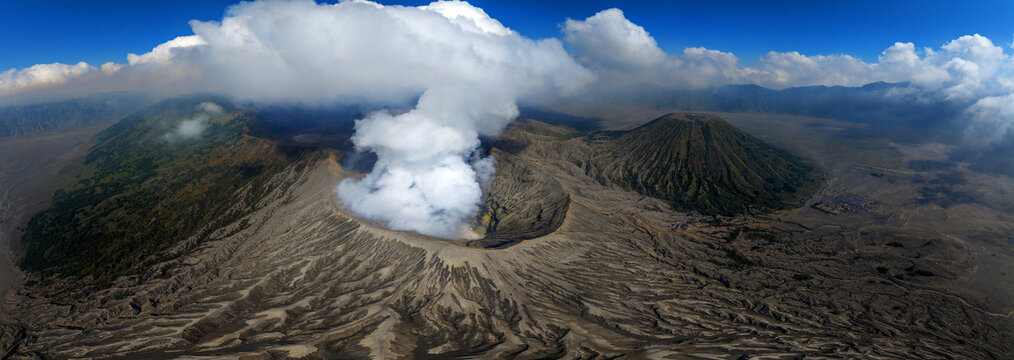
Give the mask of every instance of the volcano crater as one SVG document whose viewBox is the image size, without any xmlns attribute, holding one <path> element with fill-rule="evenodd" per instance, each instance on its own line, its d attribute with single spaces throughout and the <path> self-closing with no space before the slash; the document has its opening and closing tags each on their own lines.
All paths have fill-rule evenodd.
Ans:
<svg viewBox="0 0 1014 360">
<path fill-rule="evenodd" d="M 523 241 L 546 236 L 556 231 L 563 223 L 570 205 L 570 197 L 556 179 L 512 154 L 493 148 L 490 154 L 497 160 L 495 176 L 482 197 L 484 207 L 473 227 L 477 233 L 484 235 L 482 238 L 465 242 L 468 247 L 491 249 L 501 249 L 515 245 Z"/>
</svg>

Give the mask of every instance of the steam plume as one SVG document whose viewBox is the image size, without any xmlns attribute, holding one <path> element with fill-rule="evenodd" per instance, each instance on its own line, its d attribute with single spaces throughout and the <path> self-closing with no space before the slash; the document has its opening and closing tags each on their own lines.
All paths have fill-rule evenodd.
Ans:
<svg viewBox="0 0 1014 360">
<path fill-rule="evenodd" d="M 591 75 L 565 52 L 560 42 L 554 39 L 539 41 L 528 40 L 488 16 L 485 12 L 464 2 L 439 2 L 421 7 L 382 6 L 371 2 L 352 1 L 322 6 L 309 1 L 289 2 L 268 1 L 236 5 L 221 23 L 193 23 L 193 29 L 206 44 L 190 56 L 211 70 L 201 78 L 215 80 L 207 86 L 239 97 L 259 101 L 326 102 L 334 101 L 383 103 L 418 96 L 416 108 L 404 113 L 376 112 L 356 122 L 353 141 L 358 150 L 376 152 L 378 160 L 372 172 L 360 181 L 347 180 L 336 189 L 343 204 L 359 215 L 388 223 L 393 229 L 412 230 L 429 235 L 451 238 L 467 237 L 463 223 L 477 213 L 482 191 L 478 179 L 488 176 L 490 159 L 475 157 L 480 135 L 496 135 L 519 114 L 515 103 L 518 99 L 571 89 L 588 81 Z M 172 49 L 161 49 L 159 60 L 172 56 Z"/>
</svg>

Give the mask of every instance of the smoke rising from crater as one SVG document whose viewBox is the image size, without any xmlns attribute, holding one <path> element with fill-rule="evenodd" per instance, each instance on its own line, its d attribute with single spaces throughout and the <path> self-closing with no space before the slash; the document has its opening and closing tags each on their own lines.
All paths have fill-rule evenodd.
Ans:
<svg viewBox="0 0 1014 360">
<path fill-rule="evenodd" d="M 489 177 L 491 159 L 476 155 L 480 135 L 496 135 L 518 115 L 517 100 L 570 90 L 590 80 L 591 74 L 573 60 L 556 39 L 536 41 L 525 38 L 497 22 L 480 9 L 463 2 L 439 2 L 420 7 L 382 6 L 371 2 L 352 1 L 322 6 L 309 1 L 285 2 L 268 1 L 235 5 L 220 23 L 192 22 L 195 33 L 207 44 L 194 49 L 187 59 L 201 62 L 208 88 L 256 101 L 391 103 L 418 96 L 415 108 L 401 114 L 382 110 L 357 121 L 353 141 L 358 150 L 376 152 L 378 160 L 371 173 L 361 180 L 346 180 L 336 190 L 343 204 L 358 215 L 384 222 L 396 229 L 449 238 L 469 237 L 464 223 L 478 212 L 481 195 L 480 178 Z M 161 49 L 162 58 L 174 55 L 171 49 Z"/>
</svg>

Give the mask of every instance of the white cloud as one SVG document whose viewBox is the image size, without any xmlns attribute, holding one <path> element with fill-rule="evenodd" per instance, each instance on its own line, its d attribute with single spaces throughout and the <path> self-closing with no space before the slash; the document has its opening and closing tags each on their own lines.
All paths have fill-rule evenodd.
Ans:
<svg viewBox="0 0 1014 360">
<path fill-rule="evenodd" d="M 64 84 L 72 79 L 80 77 L 96 70 L 95 68 L 84 62 L 80 62 L 74 65 L 69 65 L 60 63 L 44 64 L 40 64 L 19 70 L 13 69 L 0 73 L 0 96 L 8 95 L 50 86 Z"/>
<path fill-rule="evenodd" d="M 103 63 L 100 68 L 103 73 L 108 76 L 114 74 L 126 66 L 123 64 L 118 64 L 111 62 Z"/>
<path fill-rule="evenodd" d="M 199 47 L 207 44 L 200 36 L 194 35 L 189 36 L 181 36 L 167 42 L 159 45 L 152 49 L 152 51 L 141 55 L 131 53 L 127 55 L 128 64 L 132 66 L 150 63 L 163 64 L 169 64 L 173 59 L 177 53 L 185 50 L 191 48 Z"/>
<path fill-rule="evenodd" d="M 443 2 L 435 2 L 428 5 L 419 7 L 421 10 L 431 10 L 441 14 L 446 18 L 461 26 L 466 30 L 478 33 L 492 34 L 504 36 L 509 35 L 516 35 L 514 32 L 504 26 L 498 21 L 488 16 L 481 8 L 470 6 L 465 3 L 454 1 L 445 1 Z"/>
<path fill-rule="evenodd" d="M 577 57 L 583 62 L 599 69 L 609 69 L 636 70 L 659 65 L 665 60 L 666 55 L 658 46 L 654 38 L 642 27 L 627 20 L 621 10 L 613 8 L 598 13 L 581 21 L 566 19 L 563 27 L 564 39 L 575 51 Z"/>
<path fill-rule="evenodd" d="M 164 135 L 164 139 L 171 142 L 178 141 L 182 141 L 195 139 L 201 137 L 208 124 L 209 117 L 205 114 L 199 114 L 192 118 L 181 121 L 173 131 Z"/>
<path fill-rule="evenodd" d="M 738 60 L 733 54 L 699 47 L 687 48 L 681 54 L 664 53 L 645 29 L 631 22 L 617 9 L 608 9 L 581 21 L 566 19 L 562 30 L 565 40 L 580 61 L 601 74 L 612 83 L 655 82 L 665 86 L 694 87 L 747 83 L 778 89 L 787 87 L 821 85 L 860 86 L 876 81 L 907 82 L 929 91 L 937 91 L 946 98 L 972 99 L 1013 87 L 1010 56 L 984 36 L 976 34 L 964 36 L 944 44 L 939 50 L 925 49 L 919 54 L 912 43 L 896 43 L 881 54 L 876 63 L 868 63 L 847 54 L 821 55 L 806 55 L 795 52 L 770 52 L 758 59 L 756 67 L 737 67 Z"/>
<path fill-rule="evenodd" d="M 383 5 L 359 0 L 320 6 L 309 0 L 285 2 L 268 0 L 231 6 L 222 22 L 193 22 L 194 35 L 176 37 L 142 55 L 128 54 L 127 64 L 105 63 L 100 70 L 113 83 L 126 83 L 136 87 L 157 82 L 160 89 L 217 91 L 253 100 L 308 102 L 337 101 L 388 101 L 396 94 L 405 99 L 419 95 L 434 79 L 458 77 L 458 72 L 482 72 L 486 59 L 514 58 L 535 61 L 534 56 L 555 52 L 560 43 L 553 39 L 537 42 L 529 41 L 489 16 L 482 9 L 457 1 L 443 1 L 416 8 Z M 936 48 L 917 48 L 913 43 L 897 42 L 882 52 L 876 62 L 868 63 L 846 54 L 807 55 L 796 52 L 771 52 L 759 58 L 754 67 L 738 67 L 738 58 L 731 53 L 695 46 L 674 54 L 663 52 L 646 29 L 628 20 L 620 9 L 607 9 L 583 20 L 566 19 L 561 30 L 574 58 L 598 74 L 601 84 L 620 85 L 653 81 L 665 86 L 698 87 L 748 83 L 773 88 L 818 85 L 858 86 L 875 81 L 904 82 L 947 99 L 973 99 L 1004 94 L 1014 88 L 1010 55 L 981 34 L 963 36 Z M 0 73 L 0 96 L 65 83 L 96 71 L 88 64 L 65 65 L 56 63 Z M 476 43 L 475 55 L 483 60 L 461 68 L 445 64 L 459 64 L 463 59 L 448 58 L 443 66 L 432 61 L 442 56 L 466 54 L 461 44 Z M 571 63 L 557 68 L 563 74 L 540 82 L 566 86 L 567 79 L 589 76 Z M 539 49 L 510 55 L 510 47 L 489 46 L 502 41 L 517 49 Z M 397 56 L 420 59 L 416 61 L 390 59 Z M 546 67 L 567 63 L 556 58 Z M 105 84 L 94 80 L 94 87 L 103 89 Z M 463 42 L 444 41 L 460 36 Z M 484 38 L 503 38 L 487 43 Z"/>
<path fill-rule="evenodd" d="M 698 47 L 685 48 L 681 55 L 673 58 L 669 69 L 665 69 L 672 74 L 682 72 L 681 76 L 675 77 L 676 81 L 684 83 L 694 87 L 707 86 L 740 76 L 741 70 L 736 68 L 738 60 L 736 56 L 730 53 Z"/>
<path fill-rule="evenodd" d="M 908 82 L 920 90 L 938 95 L 942 98 L 968 100 L 1012 90 L 1011 59 L 1000 46 L 995 46 L 988 38 L 975 34 L 960 37 L 945 44 L 938 51 L 927 47 L 918 53 L 913 43 L 896 43 L 882 52 L 876 63 L 868 63 L 848 55 L 821 55 L 807 56 L 794 52 L 784 53 L 772 52 L 760 58 L 756 70 L 737 80 L 774 88 L 815 85 L 859 86 L 876 81 L 897 82 Z"/>
<path fill-rule="evenodd" d="M 1003 140 L 1014 132 L 1014 97 L 1014 93 L 1000 96 L 990 96 L 979 99 L 976 103 L 969 107 L 968 111 L 973 120 L 965 133 L 975 138 L 980 138 L 992 142 L 997 142 Z"/>
<path fill-rule="evenodd" d="M 79 91 L 92 92 L 119 90 L 125 88 L 171 89 L 183 82 L 192 81 L 195 77 L 191 70 L 186 69 L 180 64 L 174 64 L 173 59 L 177 54 L 188 49 L 199 48 L 205 44 L 198 35 L 178 37 L 154 48 L 151 52 L 140 55 L 127 54 L 127 64 L 108 62 L 96 67 L 83 62 L 72 65 L 57 63 L 36 65 L 22 69 L 13 69 L 0 73 L 0 96 L 4 96 L 50 88 L 60 85 L 75 85 L 74 81 L 78 82 Z M 142 64 L 152 64 L 158 67 L 144 70 L 129 69 Z M 198 88 L 193 84 L 187 84 L 188 88 L 194 89 Z M 122 73 L 125 69 L 130 71 Z"/>
<path fill-rule="evenodd" d="M 804 85 L 847 86 L 860 86 L 876 81 L 873 70 L 874 66 L 848 55 L 825 55 L 806 56 L 796 52 L 770 52 L 759 59 L 756 71 L 742 77 L 750 82 L 773 88 L 781 88 Z"/>
<path fill-rule="evenodd" d="M 581 21 L 566 19 L 562 29 L 565 41 L 574 51 L 575 58 L 599 74 L 599 87 L 611 87 L 647 82 L 667 87 L 687 88 L 720 86 L 730 84 L 755 84 L 775 89 L 815 85 L 855 87 L 878 81 L 910 83 L 906 92 L 920 97 L 947 101 L 978 102 L 967 111 L 971 116 L 968 134 L 1006 133 L 1008 123 L 1014 123 L 1014 115 L 1002 101 L 1013 99 L 1008 94 L 1014 93 L 1014 64 L 1010 55 L 986 37 L 977 34 L 962 36 L 935 49 L 929 48 L 917 49 L 913 43 L 898 42 L 883 51 L 875 62 L 869 63 L 847 54 L 805 55 L 798 52 L 770 52 L 759 58 L 754 67 L 737 67 L 738 59 L 733 54 L 699 47 L 687 48 L 681 53 L 664 53 L 646 30 L 626 19 L 619 9 L 608 9 Z"/>
<path fill-rule="evenodd" d="M 183 120 L 171 131 L 163 135 L 163 139 L 169 142 L 177 142 L 197 139 L 203 136 L 204 131 L 209 125 L 209 121 L 212 117 L 220 115 L 224 113 L 224 109 L 219 105 L 212 102 L 204 102 L 196 106 L 199 113 L 190 118 Z"/>
<path fill-rule="evenodd" d="M 198 110 L 211 115 L 219 115 L 224 113 L 224 109 L 219 105 L 215 103 L 211 102 L 203 102 L 198 105 Z"/>
<path fill-rule="evenodd" d="M 907 81 L 924 88 L 941 88 L 951 77 L 947 71 L 931 64 L 917 54 L 914 43 L 897 42 L 882 52 L 878 59 L 878 65 L 882 74 L 882 81 L 893 82 L 903 82 Z M 925 49 L 924 53 L 929 54 L 933 53 L 931 49 Z"/>
<path fill-rule="evenodd" d="M 622 11 L 614 8 L 602 11 L 584 20 L 567 19 L 562 28 L 565 42 L 573 49 L 575 57 L 581 62 L 598 73 L 601 85 L 620 86 L 648 82 L 658 83 L 666 86 L 687 87 L 704 87 L 731 83 L 740 76 L 741 69 L 736 68 L 738 59 L 730 53 L 698 47 L 687 48 L 680 54 L 667 54 L 659 48 L 655 39 L 643 28 L 626 19 Z"/>
</svg>

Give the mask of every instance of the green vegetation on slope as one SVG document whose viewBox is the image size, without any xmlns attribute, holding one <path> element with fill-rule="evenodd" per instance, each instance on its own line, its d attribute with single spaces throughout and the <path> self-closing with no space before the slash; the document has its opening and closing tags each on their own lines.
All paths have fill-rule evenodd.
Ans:
<svg viewBox="0 0 1014 360">
<path fill-rule="evenodd" d="M 650 196 L 666 200 L 676 209 L 685 211 L 694 210 L 707 214 L 731 215 L 751 210 L 775 210 L 793 206 L 800 195 L 815 188 L 819 180 L 815 169 L 789 153 L 760 141 L 712 114 L 668 114 L 647 124 L 618 136 L 608 143 L 606 155 L 593 160 L 600 170 L 601 176 L 628 189 Z"/>
<path fill-rule="evenodd" d="M 56 193 L 49 208 L 33 217 L 22 239 L 27 251 L 20 264 L 26 270 L 94 278 L 101 282 L 132 272 L 141 264 L 163 260 L 164 250 L 193 235 L 203 236 L 215 228 L 233 221 L 241 215 L 236 209 L 245 203 L 252 204 L 268 190 L 264 185 L 269 177 L 291 162 L 290 156 L 268 141 L 245 134 L 245 114 L 234 112 L 212 117 L 199 138 L 169 141 L 165 135 L 198 113 L 197 106 L 208 98 L 193 97 L 166 101 L 128 117 L 96 136 L 96 143 L 86 156 L 85 164 L 77 171 L 78 183 Z"/>
</svg>

